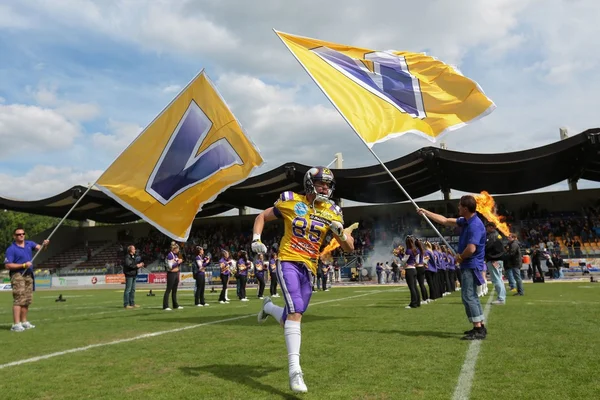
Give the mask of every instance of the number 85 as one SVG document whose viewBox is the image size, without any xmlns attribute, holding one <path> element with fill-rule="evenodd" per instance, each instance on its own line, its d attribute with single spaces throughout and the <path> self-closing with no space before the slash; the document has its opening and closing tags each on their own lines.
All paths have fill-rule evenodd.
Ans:
<svg viewBox="0 0 600 400">
<path fill-rule="evenodd" d="M 315 220 L 310 220 L 310 226 L 307 233 L 308 223 L 306 219 L 301 217 L 296 217 L 292 222 L 292 232 L 294 236 L 301 238 L 308 238 L 312 242 L 317 242 L 321 239 L 322 231 L 319 229 L 322 228 L 326 225 Z"/>
</svg>

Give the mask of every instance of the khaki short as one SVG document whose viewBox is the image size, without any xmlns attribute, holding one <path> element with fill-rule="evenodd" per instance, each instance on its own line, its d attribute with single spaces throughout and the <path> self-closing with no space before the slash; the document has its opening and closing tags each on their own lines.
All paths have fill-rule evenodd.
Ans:
<svg viewBox="0 0 600 400">
<path fill-rule="evenodd" d="M 24 276 L 21 274 L 14 274 L 11 280 L 12 289 L 13 297 L 13 305 L 20 306 L 28 306 L 32 303 L 33 285 L 33 278 L 30 276 Z"/>
</svg>

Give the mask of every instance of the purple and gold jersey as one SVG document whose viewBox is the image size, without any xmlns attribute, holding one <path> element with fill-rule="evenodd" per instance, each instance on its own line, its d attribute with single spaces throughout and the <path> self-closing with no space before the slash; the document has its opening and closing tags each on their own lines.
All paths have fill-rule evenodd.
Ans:
<svg viewBox="0 0 600 400">
<path fill-rule="evenodd" d="M 285 231 L 280 243 L 278 256 L 281 261 L 297 261 L 303 263 L 316 275 L 318 257 L 320 249 L 330 228 L 331 222 L 336 221 L 343 223 L 342 209 L 332 202 L 315 202 L 315 209 L 313 209 L 305 196 L 289 191 L 281 194 L 274 206 L 274 211 L 277 217 L 284 220 Z"/>
</svg>

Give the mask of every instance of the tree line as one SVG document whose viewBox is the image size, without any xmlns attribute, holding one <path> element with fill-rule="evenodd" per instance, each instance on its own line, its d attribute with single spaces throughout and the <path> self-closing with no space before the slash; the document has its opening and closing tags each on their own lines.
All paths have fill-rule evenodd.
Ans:
<svg viewBox="0 0 600 400">
<path fill-rule="evenodd" d="M 46 230 L 54 227 L 60 222 L 60 218 L 51 217 L 5 210 L 0 210 L 0 258 L 4 261 L 5 251 L 14 240 L 13 235 L 14 230 L 19 227 L 23 227 L 27 235 L 26 239 L 34 236 Z M 66 226 L 78 226 L 78 221 L 67 220 L 62 224 Z M 0 269 L 4 269 L 4 262 L 0 263 Z"/>
</svg>

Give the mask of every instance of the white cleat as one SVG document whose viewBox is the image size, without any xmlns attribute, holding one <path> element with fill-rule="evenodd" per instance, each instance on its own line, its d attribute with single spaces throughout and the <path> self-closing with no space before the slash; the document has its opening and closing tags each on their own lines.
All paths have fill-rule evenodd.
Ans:
<svg viewBox="0 0 600 400">
<path fill-rule="evenodd" d="M 21 332 L 25 331 L 25 328 L 20 324 L 13 324 L 10 330 L 14 332 Z"/>
<path fill-rule="evenodd" d="M 25 329 L 31 329 L 35 328 L 35 325 L 31 324 L 28 320 L 27 322 L 22 323 L 22 327 Z"/>
<path fill-rule="evenodd" d="M 301 372 L 295 372 L 290 378 L 290 387 L 293 392 L 300 393 L 306 393 L 308 390 L 306 385 L 304 382 L 303 377 L 303 373 Z"/>
<path fill-rule="evenodd" d="M 271 303 L 272 303 L 272 301 L 270 297 L 266 296 L 263 300 L 263 303 L 260 311 L 258 314 L 257 319 L 259 323 L 264 323 L 264 321 L 268 318 L 269 314 L 265 312 L 265 308 L 266 304 Z"/>
</svg>

